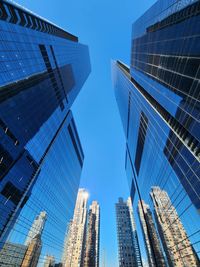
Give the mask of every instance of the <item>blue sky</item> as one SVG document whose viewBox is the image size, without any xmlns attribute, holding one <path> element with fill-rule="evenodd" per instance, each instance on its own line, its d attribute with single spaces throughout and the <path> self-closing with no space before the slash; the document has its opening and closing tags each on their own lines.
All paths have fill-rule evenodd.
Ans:
<svg viewBox="0 0 200 267">
<path fill-rule="evenodd" d="M 130 60 L 131 24 L 153 4 L 156 0 L 114 0 L 110 1 L 106 0 L 61 0 L 57 1 L 53 0 L 17 0 L 15 1 L 64 28 L 68 31 L 78 36 L 81 43 L 87 44 L 89 46 L 92 69 L 90 76 L 74 104 L 72 108 L 81 140 L 85 155 L 85 159 L 81 182 L 81 186 L 87 188 L 90 194 L 90 201 L 95 200 L 99 201 L 101 208 L 101 261 L 103 252 L 105 249 L 106 261 L 106 267 L 112 267 L 118 266 L 117 251 L 117 242 L 114 205 L 120 195 L 126 199 L 129 194 L 124 167 L 125 149 L 125 140 L 117 106 L 114 95 L 111 79 L 111 59 L 119 59 L 128 64 Z"/>
</svg>

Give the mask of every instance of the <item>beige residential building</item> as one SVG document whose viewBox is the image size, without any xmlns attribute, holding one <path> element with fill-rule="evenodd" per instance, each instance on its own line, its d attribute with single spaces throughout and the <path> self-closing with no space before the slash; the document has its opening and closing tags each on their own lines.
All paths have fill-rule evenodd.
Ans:
<svg viewBox="0 0 200 267">
<path fill-rule="evenodd" d="M 88 215 L 87 232 L 86 241 L 85 245 L 84 262 L 83 266 L 86 267 L 99 267 L 99 246 L 100 226 L 100 209 L 99 205 L 97 201 L 93 201 L 89 209 Z"/>
<path fill-rule="evenodd" d="M 79 189 L 75 207 L 73 219 L 70 223 L 65 241 L 62 261 L 64 267 L 78 267 L 82 266 L 83 263 L 84 245 L 86 234 L 86 228 L 87 210 L 88 192 L 84 189 Z"/>
<path fill-rule="evenodd" d="M 155 210 L 155 216 L 157 221 L 159 233 L 162 241 L 165 252 L 167 257 L 168 263 L 170 267 L 195 267 L 199 266 L 199 261 L 197 258 L 183 225 L 174 206 L 172 204 L 168 195 L 166 191 L 163 190 L 159 187 L 152 187 L 152 190 L 150 194 L 152 198 Z"/>
</svg>

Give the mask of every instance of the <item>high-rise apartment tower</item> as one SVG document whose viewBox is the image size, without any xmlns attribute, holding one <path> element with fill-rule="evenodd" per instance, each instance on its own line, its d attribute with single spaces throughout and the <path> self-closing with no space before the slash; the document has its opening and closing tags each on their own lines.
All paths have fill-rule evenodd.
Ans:
<svg viewBox="0 0 200 267">
<path fill-rule="evenodd" d="M 119 198 L 119 202 L 115 204 L 116 212 L 117 233 L 118 241 L 118 251 L 119 263 L 119 267 L 125 267 L 127 266 L 138 267 L 142 266 L 142 262 L 141 257 L 137 233 L 134 218 L 131 199 L 130 196 L 126 202 L 124 202 L 122 198 Z"/>
<path fill-rule="evenodd" d="M 99 251 L 100 231 L 100 209 L 99 205 L 97 201 L 93 201 L 89 208 L 87 223 L 87 230 L 85 246 L 84 258 L 84 262 L 83 266 L 86 267 L 99 267 Z"/>
<path fill-rule="evenodd" d="M 86 236 L 87 209 L 88 193 L 85 189 L 79 189 L 75 207 L 73 219 L 70 223 L 68 230 L 67 237 L 65 240 L 63 256 L 63 259 L 62 259 L 64 267 L 78 267 L 83 266 L 84 254 L 84 247 Z"/>
</svg>

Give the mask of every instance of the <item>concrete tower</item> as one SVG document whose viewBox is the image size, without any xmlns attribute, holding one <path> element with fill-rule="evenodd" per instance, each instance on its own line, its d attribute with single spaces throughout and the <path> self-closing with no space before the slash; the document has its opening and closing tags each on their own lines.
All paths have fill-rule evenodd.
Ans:
<svg viewBox="0 0 200 267">
<path fill-rule="evenodd" d="M 89 208 L 88 217 L 87 232 L 85 248 L 84 261 L 84 267 L 99 267 L 99 246 L 100 226 L 100 209 L 99 205 L 97 201 L 93 201 Z"/>
</svg>

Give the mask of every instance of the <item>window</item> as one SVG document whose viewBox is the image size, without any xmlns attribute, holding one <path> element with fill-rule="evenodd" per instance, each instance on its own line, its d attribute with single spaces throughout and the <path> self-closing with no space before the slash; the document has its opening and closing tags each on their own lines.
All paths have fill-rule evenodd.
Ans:
<svg viewBox="0 0 200 267">
<path fill-rule="evenodd" d="M 70 124 L 68 127 L 68 129 L 73 145 L 76 152 L 76 154 L 78 158 L 80 165 L 83 166 L 83 162 L 79 152 L 79 151 L 75 138 Z"/>
<path fill-rule="evenodd" d="M 139 173 L 141 161 L 144 147 L 145 140 L 146 134 L 148 123 L 148 119 L 144 113 L 142 112 L 141 111 L 140 122 L 138 133 L 138 139 L 136 151 L 135 162 L 135 166 L 137 174 L 138 175 Z"/>
<path fill-rule="evenodd" d="M 13 202 L 16 206 L 18 204 L 22 196 L 22 192 L 10 182 L 7 182 L 2 191 L 1 192 L 2 195 Z"/>
</svg>

